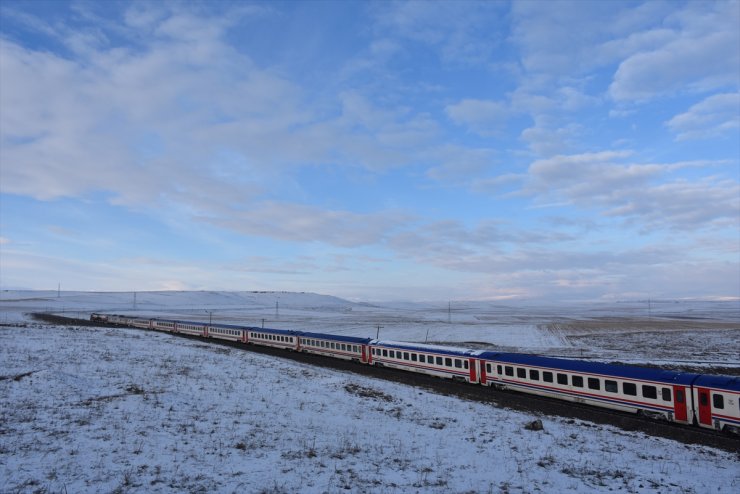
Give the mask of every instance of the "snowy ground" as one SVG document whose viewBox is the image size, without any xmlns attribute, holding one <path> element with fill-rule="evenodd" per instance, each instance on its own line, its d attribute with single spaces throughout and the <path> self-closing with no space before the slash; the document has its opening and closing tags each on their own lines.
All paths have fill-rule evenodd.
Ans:
<svg viewBox="0 0 740 494">
<path fill-rule="evenodd" d="M 93 310 L 198 320 L 318 331 L 410 341 L 425 341 L 462 346 L 483 346 L 559 355 L 577 355 L 608 360 L 684 362 L 740 369 L 740 307 L 737 302 L 645 303 L 558 307 L 503 306 L 485 302 L 359 304 L 316 294 L 238 292 L 74 293 L 0 291 L 0 492 L 446 492 L 558 492 L 562 491 L 683 492 L 740 492 L 740 458 L 727 453 L 560 418 L 542 417 L 545 430 L 537 433 L 523 427 L 536 417 L 428 393 L 404 386 L 160 334 L 122 329 L 94 329 L 41 326 L 23 314 L 43 310 L 86 318 Z"/>
<path fill-rule="evenodd" d="M 544 431 L 529 431 L 523 426 L 536 417 L 421 391 L 405 386 L 157 333 L 123 329 L 67 328 L 28 323 L 26 327 L 0 326 L 0 492 L 377 492 L 381 493 L 438 492 L 738 492 L 740 488 L 740 459 L 724 452 L 560 418 L 543 417 Z"/>
</svg>

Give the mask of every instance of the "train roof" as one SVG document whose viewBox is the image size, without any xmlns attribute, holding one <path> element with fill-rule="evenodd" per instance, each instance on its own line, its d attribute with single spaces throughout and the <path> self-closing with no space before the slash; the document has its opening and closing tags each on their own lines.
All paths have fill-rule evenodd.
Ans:
<svg viewBox="0 0 740 494">
<path fill-rule="evenodd" d="M 557 370 L 562 370 L 587 374 L 594 374 L 607 375 L 622 378 L 664 382 L 674 384 L 690 385 L 700 375 L 691 373 L 685 373 L 667 370 L 617 364 L 610 364 L 598 362 L 565 359 L 524 354 L 488 352 L 481 352 L 481 358 L 515 364 L 529 365 Z"/>
<path fill-rule="evenodd" d="M 372 340 L 371 338 L 340 335 L 329 334 L 309 332 L 301 332 L 301 336 L 305 338 L 327 339 L 328 340 L 340 341 L 348 343 L 361 344 L 367 344 Z"/>
<path fill-rule="evenodd" d="M 480 351 L 473 350 L 465 348 L 443 346 L 439 345 L 417 344 L 388 340 L 374 340 L 372 344 L 392 348 L 397 348 L 414 351 L 439 354 L 443 354 L 466 357 L 475 356 L 481 353 Z"/>
<path fill-rule="evenodd" d="M 736 392 L 740 392 L 740 377 L 735 376 L 715 375 L 702 375 L 693 383 L 697 386 L 722 389 Z"/>
</svg>

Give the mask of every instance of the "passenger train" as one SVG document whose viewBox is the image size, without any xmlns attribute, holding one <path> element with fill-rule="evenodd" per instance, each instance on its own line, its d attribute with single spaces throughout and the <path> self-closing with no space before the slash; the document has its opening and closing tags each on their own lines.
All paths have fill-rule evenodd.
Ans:
<svg viewBox="0 0 740 494">
<path fill-rule="evenodd" d="M 355 361 L 361 364 L 390 367 L 500 389 L 508 389 L 649 416 L 674 422 L 736 433 L 740 433 L 740 377 L 688 373 L 633 366 L 601 363 L 523 354 L 476 350 L 299 331 L 93 313 L 90 320 L 100 322 L 278 348 Z"/>
</svg>

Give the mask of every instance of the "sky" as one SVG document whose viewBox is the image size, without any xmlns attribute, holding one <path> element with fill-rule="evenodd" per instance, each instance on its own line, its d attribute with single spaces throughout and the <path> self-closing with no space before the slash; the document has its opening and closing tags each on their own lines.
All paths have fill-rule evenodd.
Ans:
<svg viewBox="0 0 740 494">
<path fill-rule="evenodd" d="M 0 5 L 0 288 L 118 291 L 171 290 L 275 290 L 319 292 L 357 300 L 390 300 L 611 301 L 653 299 L 740 299 L 740 20 L 740 1 L 682 1 L 300 2 L 80 2 L 4 0 Z"/>
</svg>

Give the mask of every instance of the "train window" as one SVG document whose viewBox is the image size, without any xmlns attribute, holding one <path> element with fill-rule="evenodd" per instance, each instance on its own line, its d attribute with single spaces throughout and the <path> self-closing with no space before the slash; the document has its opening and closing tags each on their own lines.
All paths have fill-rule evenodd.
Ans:
<svg viewBox="0 0 740 494">
<path fill-rule="evenodd" d="M 452 359 L 450 358 L 445 358 L 445 365 L 448 367 L 452 367 Z"/>
<path fill-rule="evenodd" d="M 544 371 L 543 374 L 543 379 L 545 382 L 549 382 L 552 383 L 553 381 L 553 376 L 552 372 L 546 371 Z"/>
<path fill-rule="evenodd" d="M 657 390 L 655 386 L 646 385 L 642 385 L 642 396 L 646 398 L 655 399 L 657 398 Z"/>
<path fill-rule="evenodd" d="M 408 352 L 403 352 L 403 359 L 408 361 L 409 359 L 410 361 L 410 356 Z"/>
<path fill-rule="evenodd" d="M 411 353 L 410 356 L 411 356 L 411 360 L 415 362 L 417 361 L 417 354 L 413 353 Z"/>
<path fill-rule="evenodd" d="M 514 371 L 513 367 L 509 366 L 505 366 L 505 375 L 509 376 L 513 376 L 514 375 Z"/>
<path fill-rule="evenodd" d="M 588 388 L 594 390 L 600 390 L 600 382 L 598 378 L 588 378 Z"/>
<path fill-rule="evenodd" d="M 662 388 L 661 392 L 663 401 L 670 402 L 672 398 L 671 394 L 671 390 L 668 388 Z"/>
<path fill-rule="evenodd" d="M 713 397 L 713 407 L 717 409 L 724 409 L 724 399 L 723 395 L 718 394 L 714 394 Z"/>
<path fill-rule="evenodd" d="M 502 373 L 503 375 L 502 365 L 497 365 L 497 374 L 501 375 Z"/>
<path fill-rule="evenodd" d="M 539 375 L 539 371 L 537 370 L 530 369 L 529 372 L 529 376 L 530 380 L 534 380 L 537 381 L 540 379 Z"/>
<path fill-rule="evenodd" d="M 614 393 L 618 393 L 618 386 L 616 381 L 610 380 L 605 380 L 605 389 L 607 392 Z"/>
<path fill-rule="evenodd" d="M 584 384 L 582 376 L 572 376 L 572 385 L 576 387 L 583 387 Z"/>
<path fill-rule="evenodd" d="M 557 383 L 563 385 L 567 385 L 568 383 L 568 378 L 567 374 L 557 373 Z"/>
<path fill-rule="evenodd" d="M 421 354 L 419 354 L 419 362 L 424 363 L 426 362 L 426 358 L 425 355 Z"/>
<path fill-rule="evenodd" d="M 466 359 L 465 361 L 464 359 L 463 364 L 464 369 L 469 369 L 469 363 Z"/>
<path fill-rule="evenodd" d="M 389 350 L 389 356 L 392 358 L 396 358 L 395 353 L 395 351 L 393 350 Z"/>
<path fill-rule="evenodd" d="M 683 390 L 676 390 L 675 397 L 677 403 L 684 403 L 684 394 Z"/>
<path fill-rule="evenodd" d="M 526 378 L 526 369 L 522 368 L 517 368 L 516 371 L 517 377 L 520 378 Z"/>
<path fill-rule="evenodd" d="M 487 363 L 486 366 L 487 373 L 490 374 L 492 373 L 492 365 L 489 363 Z"/>
<path fill-rule="evenodd" d="M 441 357 L 436 357 L 436 365 L 438 365 L 442 366 L 443 364 L 443 358 Z"/>
<path fill-rule="evenodd" d="M 388 353 L 386 349 L 383 349 L 382 351 L 382 355 L 385 357 L 389 356 L 388 355 Z"/>
<path fill-rule="evenodd" d="M 637 391 L 636 384 L 632 383 L 623 383 L 622 387 L 623 391 L 624 394 L 632 396 L 636 396 L 637 395 Z"/>
<path fill-rule="evenodd" d="M 462 361 L 459 359 L 455 359 L 454 362 L 454 366 L 457 368 L 462 368 Z"/>
</svg>

